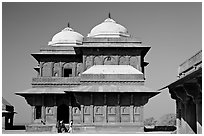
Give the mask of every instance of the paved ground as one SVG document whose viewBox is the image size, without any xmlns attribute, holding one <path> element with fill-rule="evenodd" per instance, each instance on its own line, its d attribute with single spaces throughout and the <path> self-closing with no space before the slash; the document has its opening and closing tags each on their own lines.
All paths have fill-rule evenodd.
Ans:
<svg viewBox="0 0 204 136">
<path fill-rule="evenodd" d="M 36 133 L 31 132 L 27 132 L 24 130 L 2 130 L 2 134 L 57 134 L 53 132 L 34 132 Z M 79 134 L 122 134 L 120 133 L 114 132 L 112 131 L 113 132 L 109 131 L 105 132 L 103 131 L 99 132 L 101 131 L 96 132 L 90 131 L 83 131 L 85 132 L 76 133 Z M 146 132 L 136 133 L 139 134 L 170 134 L 173 132 L 164 132 L 160 131 L 158 132 Z M 126 133 L 130 134 L 134 134 L 135 133 L 125 132 L 121 133 L 124 134 L 128 134 Z"/>
</svg>

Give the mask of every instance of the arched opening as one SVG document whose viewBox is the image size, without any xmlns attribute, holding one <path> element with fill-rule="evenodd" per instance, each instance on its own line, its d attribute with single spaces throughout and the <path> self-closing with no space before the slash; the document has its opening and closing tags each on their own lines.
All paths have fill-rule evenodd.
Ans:
<svg viewBox="0 0 204 136">
<path fill-rule="evenodd" d="M 58 105 L 57 112 L 57 120 L 61 121 L 62 119 L 64 123 L 69 123 L 69 107 L 67 105 L 63 104 L 59 106 Z"/>
</svg>

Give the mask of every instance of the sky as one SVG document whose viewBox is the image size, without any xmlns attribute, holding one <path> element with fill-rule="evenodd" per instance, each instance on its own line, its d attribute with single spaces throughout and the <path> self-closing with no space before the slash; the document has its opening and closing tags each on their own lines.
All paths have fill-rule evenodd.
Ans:
<svg viewBox="0 0 204 136">
<path fill-rule="evenodd" d="M 40 48 L 47 46 L 52 37 L 66 27 L 69 21 L 71 28 L 85 36 L 90 32 L 92 28 L 105 20 L 110 12 L 112 17 L 115 21 L 128 29 L 129 34 L 141 40 L 145 46 L 151 46 L 150 50 L 145 57 L 145 61 L 150 63 L 146 68 L 146 78 L 145 85 L 153 90 L 157 90 L 171 83 L 177 79 L 178 66 L 187 59 L 195 54 L 202 49 L 202 3 L 148 3 L 150 2 L 142 3 L 136 2 L 130 3 L 93 3 L 89 2 L 85 3 L 80 2 L 76 3 L 69 2 L 65 3 L 3 3 L 2 6 L 2 96 L 14 106 L 17 113 L 14 118 L 14 124 L 23 123 L 29 123 L 31 120 L 31 107 L 28 105 L 23 97 L 15 95 L 14 93 L 31 88 L 31 81 L 32 77 L 37 77 L 37 73 L 33 68 L 37 65 L 37 61 L 29 54 L 39 52 Z M 147 105 L 145 105 L 144 118 L 153 117 L 158 118 L 167 113 L 175 113 L 175 101 L 169 96 L 168 89 L 164 89 L 160 94 L 150 99 Z"/>
</svg>

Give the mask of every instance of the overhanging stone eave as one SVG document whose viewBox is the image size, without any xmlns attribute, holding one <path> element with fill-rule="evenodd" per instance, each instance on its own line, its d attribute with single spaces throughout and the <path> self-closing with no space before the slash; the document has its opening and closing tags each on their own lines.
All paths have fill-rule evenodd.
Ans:
<svg viewBox="0 0 204 136">
<path fill-rule="evenodd" d="M 65 92 L 64 91 L 68 88 L 54 88 L 45 87 L 41 88 L 31 88 L 23 91 L 17 92 L 14 93 L 17 95 L 23 96 L 28 95 L 43 94 L 65 94 Z"/>
<path fill-rule="evenodd" d="M 81 84 L 81 85 L 71 88 L 70 88 L 64 92 L 68 92 L 66 93 L 71 92 L 96 92 L 100 93 L 101 92 L 106 92 L 115 93 L 113 92 L 120 93 L 120 92 L 123 93 L 127 92 L 136 93 L 144 93 L 146 95 L 153 95 L 153 96 L 160 93 L 159 91 L 154 91 L 151 89 L 143 85 L 134 85 L 120 84 L 122 85 L 112 84 L 105 85 L 103 84 L 93 84 L 85 85 Z"/>
<path fill-rule="evenodd" d="M 188 83 L 194 79 L 192 78 L 195 78 L 201 76 L 202 76 L 202 68 L 199 68 L 199 69 L 193 72 L 188 75 L 186 75 L 186 76 L 179 79 L 178 79 L 170 84 L 158 90 L 162 90 L 166 88 L 177 88 L 175 87 L 180 86 L 185 83 L 188 82 Z"/>
</svg>

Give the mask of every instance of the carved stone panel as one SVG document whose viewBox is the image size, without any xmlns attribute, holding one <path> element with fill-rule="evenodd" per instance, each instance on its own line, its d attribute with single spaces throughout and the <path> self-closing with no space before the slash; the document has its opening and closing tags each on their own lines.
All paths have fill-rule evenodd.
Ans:
<svg viewBox="0 0 204 136">
<path fill-rule="evenodd" d="M 134 114 L 134 122 L 139 122 L 140 120 L 140 115 L 141 117 L 140 111 L 140 107 L 135 106 L 133 110 Z"/>
<path fill-rule="evenodd" d="M 103 106 L 96 106 L 95 105 L 94 110 L 95 115 L 103 115 Z"/>
<path fill-rule="evenodd" d="M 65 63 L 63 67 L 64 68 L 68 68 L 72 69 L 73 65 L 72 63 Z"/>
<path fill-rule="evenodd" d="M 54 63 L 53 66 L 53 76 L 55 77 L 59 77 L 61 69 L 60 67 L 60 63 Z"/>
<path fill-rule="evenodd" d="M 84 106 L 84 115 L 90 115 L 90 106 Z"/>
<path fill-rule="evenodd" d="M 103 63 L 103 61 L 102 56 L 95 56 L 94 59 L 94 65 L 102 65 Z"/>
<path fill-rule="evenodd" d="M 116 122 L 117 117 L 116 116 L 116 107 L 114 106 L 108 106 L 108 122 Z"/>
<path fill-rule="evenodd" d="M 46 114 L 49 115 L 53 115 L 53 107 L 46 107 Z"/>
<path fill-rule="evenodd" d="M 129 60 L 128 57 L 124 56 L 123 56 L 121 57 L 120 57 L 119 61 L 119 65 L 128 65 L 129 64 Z"/>
<path fill-rule="evenodd" d="M 104 58 L 104 65 L 117 65 L 117 62 L 115 58 L 110 56 L 108 56 Z"/>
<path fill-rule="evenodd" d="M 83 71 L 83 64 L 81 63 L 77 63 L 77 75 L 78 77 L 80 73 L 81 74 Z"/>
<path fill-rule="evenodd" d="M 137 56 L 134 56 L 130 57 L 130 65 L 138 69 L 139 69 L 139 64 L 140 66 L 138 59 L 138 57 Z"/>
<path fill-rule="evenodd" d="M 121 109 L 121 114 L 124 115 L 129 115 L 130 113 L 130 107 L 128 106 L 122 106 Z"/>
<path fill-rule="evenodd" d="M 85 64 L 86 62 L 86 69 L 90 68 L 93 64 L 92 62 L 93 62 L 92 58 L 94 57 L 90 56 L 87 56 L 86 59 Z"/>
<path fill-rule="evenodd" d="M 138 114 L 134 115 L 134 122 L 139 122 L 140 120 L 140 115 L 136 115 Z"/>
<path fill-rule="evenodd" d="M 92 119 L 91 112 L 90 106 L 84 106 L 84 123 L 91 123 L 91 117 Z"/>
<path fill-rule="evenodd" d="M 80 109 L 78 107 L 74 107 L 72 108 L 73 112 L 73 115 L 77 115 L 80 114 Z"/>
<path fill-rule="evenodd" d="M 123 106 L 120 108 L 121 112 L 121 122 L 130 122 L 130 107 L 128 106 Z"/>
<path fill-rule="evenodd" d="M 134 114 L 140 114 L 140 107 L 134 107 Z"/>
<path fill-rule="evenodd" d="M 74 107 L 72 108 L 73 116 L 73 120 L 74 124 L 80 124 L 81 122 L 81 113 L 79 108 L 78 107 Z"/>
<path fill-rule="evenodd" d="M 94 106 L 94 122 L 104 122 L 104 107 L 102 106 Z"/>
<path fill-rule="evenodd" d="M 44 77 L 48 77 L 52 76 L 51 73 L 52 73 L 51 62 L 47 62 L 43 64 L 42 69 L 42 76 Z"/>
</svg>

